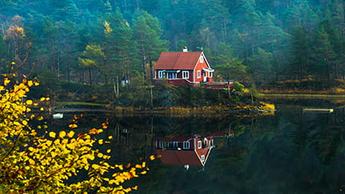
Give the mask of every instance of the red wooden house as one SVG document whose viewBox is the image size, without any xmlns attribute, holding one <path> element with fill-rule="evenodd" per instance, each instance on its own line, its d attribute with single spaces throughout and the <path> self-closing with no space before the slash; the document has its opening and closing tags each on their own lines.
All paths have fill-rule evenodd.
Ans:
<svg viewBox="0 0 345 194">
<path fill-rule="evenodd" d="M 177 137 L 161 139 L 156 140 L 155 144 L 157 151 L 157 153 L 160 157 L 163 164 L 177 166 L 189 166 L 204 167 L 206 163 L 211 151 L 214 146 L 214 141 L 212 137 L 205 137 L 195 136 L 190 138 L 182 137 Z"/>
<path fill-rule="evenodd" d="M 182 52 L 165 52 L 161 53 L 160 57 L 154 67 L 155 80 L 166 80 L 170 83 L 176 85 L 190 84 L 192 85 L 202 83 L 209 83 L 213 82 L 213 75 L 214 71 L 211 67 L 202 51 L 194 52 L 189 52 L 185 50 Z"/>
</svg>

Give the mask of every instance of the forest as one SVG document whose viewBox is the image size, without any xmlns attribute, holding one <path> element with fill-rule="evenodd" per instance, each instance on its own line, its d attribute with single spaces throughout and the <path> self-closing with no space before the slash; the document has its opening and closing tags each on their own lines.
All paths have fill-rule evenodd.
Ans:
<svg viewBox="0 0 345 194">
<path fill-rule="evenodd" d="M 278 83 L 286 82 L 303 83 L 299 86 L 310 86 L 315 89 L 328 88 L 344 83 L 345 75 L 345 2 L 341 0 L 192 0 L 48 0 L 0 0 L 0 54 L 1 72 L 15 72 L 38 78 L 54 91 L 55 83 L 76 84 L 93 85 L 105 85 L 118 82 L 122 79 L 129 79 L 133 82 L 137 82 L 148 73 L 162 51 L 180 51 L 186 46 L 191 51 L 203 50 L 216 71 L 217 80 L 236 80 L 254 84 L 258 87 L 273 86 Z"/>
</svg>

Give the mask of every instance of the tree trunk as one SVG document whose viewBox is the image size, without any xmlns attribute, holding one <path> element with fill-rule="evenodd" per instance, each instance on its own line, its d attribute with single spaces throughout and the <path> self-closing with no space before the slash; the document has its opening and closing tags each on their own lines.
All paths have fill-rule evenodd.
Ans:
<svg viewBox="0 0 345 194">
<path fill-rule="evenodd" d="M 119 84 L 119 77 L 117 76 L 116 80 L 117 92 L 116 90 L 117 96 L 115 97 L 119 98 L 120 93 Z"/>
<path fill-rule="evenodd" d="M 152 84 L 153 78 L 153 66 L 151 58 L 150 57 L 149 62 L 150 67 L 149 70 L 150 80 Z"/>
<path fill-rule="evenodd" d="M 153 87 L 154 86 L 150 85 L 150 107 L 152 111 L 153 109 Z"/>
<path fill-rule="evenodd" d="M 92 85 L 92 73 L 91 68 L 88 68 L 89 74 L 89 84 Z"/>
<path fill-rule="evenodd" d="M 117 96 L 117 90 L 115 80 L 115 78 L 112 79 L 113 83 L 113 88 L 114 96 L 115 100 Z"/>
</svg>

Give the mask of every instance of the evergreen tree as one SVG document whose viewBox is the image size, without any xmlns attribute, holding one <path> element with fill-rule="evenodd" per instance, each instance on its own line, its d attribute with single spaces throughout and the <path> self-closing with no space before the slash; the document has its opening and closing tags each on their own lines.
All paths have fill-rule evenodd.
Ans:
<svg viewBox="0 0 345 194">
<path fill-rule="evenodd" d="M 134 65 L 136 63 L 134 59 L 135 57 L 135 45 L 133 45 L 133 33 L 131 28 L 128 22 L 124 19 L 122 14 L 118 8 L 113 15 L 108 17 L 109 24 L 111 29 L 109 32 L 105 32 L 105 37 L 104 44 L 106 59 L 106 67 L 103 67 L 102 73 L 103 71 L 107 76 L 113 80 L 116 77 L 129 77 L 129 74 L 136 69 Z"/>
<path fill-rule="evenodd" d="M 258 48 L 254 54 L 249 58 L 248 62 L 250 65 L 250 69 L 252 73 L 255 80 L 259 83 L 264 83 L 267 81 L 271 80 L 273 76 L 272 73 L 272 68 L 274 60 L 272 53 L 260 48 Z"/>
<path fill-rule="evenodd" d="M 243 63 L 241 60 L 234 56 L 234 54 L 233 50 L 229 45 L 222 43 L 218 45 L 217 52 L 216 52 L 212 54 L 210 59 L 216 70 L 216 74 L 221 76 L 224 79 L 228 81 L 231 80 L 239 80 L 243 81 L 247 79 L 248 79 L 248 75 L 247 68 Z"/>
<path fill-rule="evenodd" d="M 294 30 L 292 41 L 293 39 L 291 54 L 293 59 L 292 60 L 292 64 L 289 68 L 290 73 L 293 75 L 297 75 L 297 78 L 300 79 L 304 77 L 307 73 L 310 68 L 309 66 L 310 56 L 310 51 L 309 47 L 310 43 L 309 44 L 308 36 L 306 31 L 303 27 L 299 27 Z"/>
<path fill-rule="evenodd" d="M 146 64 L 149 63 L 150 67 L 149 73 L 152 74 L 152 62 L 158 59 L 159 55 L 162 51 L 167 50 L 167 42 L 161 38 L 162 31 L 158 19 L 152 16 L 148 13 L 144 11 L 139 11 L 134 21 L 134 35 L 138 49 L 140 60 L 141 58 L 144 73 L 146 73 Z M 152 79 L 153 75 L 150 75 Z"/>
<path fill-rule="evenodd" d="M 317 32 L 315 36 L 315 42 L 314 42 L 312 58 L 313 62 L 312 71 L 317 77 L 317 79 L 327 79 L 329 83 L 331 81 L 332 73 L 332 69 L 335 63 L 335 55 L 332 44 L 331 44 L 329 36 L 324 27 L 325 26 L 321 26 L 319 30 Z"/>
</svg>

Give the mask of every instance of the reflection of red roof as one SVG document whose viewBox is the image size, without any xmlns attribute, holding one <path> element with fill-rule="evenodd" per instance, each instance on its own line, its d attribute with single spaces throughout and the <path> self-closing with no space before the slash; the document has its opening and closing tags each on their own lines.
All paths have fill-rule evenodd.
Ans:
<svg viewBox="0 0 345 194">
<path fill-rule="evenodd" d="M 177 166 L 182 166 L 186 165 L 195 166 L 204 166 L 212 148 L 205 148 L 197 151 L 193 150 L 157 150 L 157 155 L 159 155 L 161 160 L 163 164 Z M 203 162 L 199 159 L 198 154 L 199 153 L 200 157 L 202 154 L 205 155 L 205 161 Z"/>
<path fill-rule="evenodd" d="M 193 70 L 197 63 L 202 53 L 201 51 L 197 52 L 162 52 L 159 59 L 155 65 L 155 69 L 175 70 Z"/>
<path fill-rule="evenodd" d="M 157 150 L 157 153 L 161 158 L 162 163 L 168 165 L 177 165 L 182 166 L 186 165 L 195 166 L 203 166 L 203 164 L 202 164 L 194 150 L 190 151 L 186 151 L 182 150 L 178 151 L 179 150 Z"/>
</svg>

